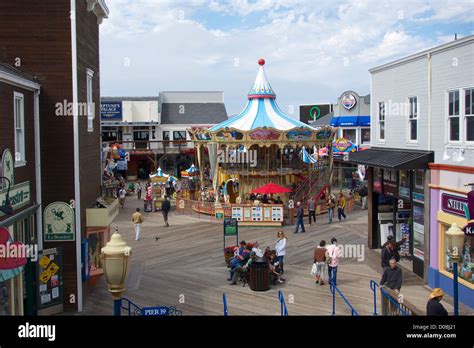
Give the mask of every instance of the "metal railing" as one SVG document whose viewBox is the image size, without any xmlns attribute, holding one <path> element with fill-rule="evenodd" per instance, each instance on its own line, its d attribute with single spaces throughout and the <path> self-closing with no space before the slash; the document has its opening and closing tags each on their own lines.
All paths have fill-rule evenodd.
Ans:
<svg viewBox="0 0 474 348">
<path fill-rule="evenodd" d="M 281 316 L 288 316 L 288 311 L 286 303 L 282 291 L 279 291 L 278 294 L 278 299 L 280 304 L 280 308 Z"/>
<path fill-rule="evenodd" d="M 122 309 L 126 311 L 127 312 L 127 316 L 133 316 L 131 315 L 137 316 L 141 316 L 142 312 L 142 308 L 130 300 L 126 298 L 121 298 L 120 301 L 120 309 Z"/>
<path fill-rule="evenodd" d="M 332 313 L 333 317 L 335 315 L 336 299 L 336 290 L 347 305 L 351 311 L 351 315 L 354 316 L 359 316 L 359 314 L 351 304 L 346 298 L 344 295 L 332 281 L 330 284 L 330 289 L 332 296 Z"/>
<path fill-rule="evenodd" d="M 376 281 L 372 280 L 370 282 L 370 288 L 373 292 L 373 296 L 374 306 L 373 315 L 377 315 L 377 298 L 376 291 L 378 287 L 381 293 L 382 299 L 382 315 L 395 315 L 410 316 L 423 315 L 413 304 L 408 301 L 404 299 L 404 297 L 396 293 L 390 289 L 381 287 Z"/>
<path fill-rule="evenodd" d="M 223 292 L 223 297 L 222 295 L 223 300 L 224 316 L 228 316 L 229 314 L 228 315 L 228 310 L 227 301 L 226 294 L 227 293 Z"/>
</svg>

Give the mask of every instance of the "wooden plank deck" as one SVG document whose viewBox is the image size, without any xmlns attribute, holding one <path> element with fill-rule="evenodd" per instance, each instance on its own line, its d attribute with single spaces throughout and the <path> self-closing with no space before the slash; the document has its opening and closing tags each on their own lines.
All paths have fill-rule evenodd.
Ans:
<svg viewBox="0 0 474 348">
<path fill-rule="evenodd" d="M 329 286 L 317 286 L 310 272 L 314 248 L 322 238 L 328 241 L 335 236 L 340 244 L 360 244 L 364 246 L 365 258 L 362 262 L 352 258 L 343 260 L 338 270 L 338 286 L 360 315 L 371 315 L 373 310 L 373 296 L 368 283 L 372 279 L 379 281 L 381 273 L 379 253 L 366 248 L 367 241 L 366 226 L 366 211 L 354 211 L 344 223 L 327 224 L 327 216 L 318 216 L 317 224 L 307 228 L 307 232 L 294 235 L 292 226 L 263 228 L 245 227 L 239 228 L 239 238 L 248 241 L 259 241 L 262 249 L 267 246 L 274 247 L 277 231 L 282 230 L 288 235 L 288 245 L 285 266 L 286 283 L 274 286 L 267 292 L 255 292 L 241 285 L 231 286 L 227 280 L 228 274 L 222 251 L 222 223 L 205 222 L 186 216 L 170 214 L 170 227 L 164 227 L 161 213 L 145 213 L 141 241 L 135 242 L 133 227 L 129 221 L 132 213 L 139 203 L 134 197 L 127 199 L 126 205 L 114 222 L 125 240 L 133 248 L 131 269 L 126 284 L 126 297 L 141 306 L 174 306 L 186 315 L 223 315 L 222 293 L 226 291 L 229 315 L 279 315 L 278 290 L 283 291 L 290 315 L 332 315 L 332 304 Z M 113 314 L 112 301 L 103 276 L 96 284 L 85 304 L 84 315 L 109 315 Z M 402 293 L 423 312 L 429 292 L 423 281 L 412 273 L 405 271 Z M 338 295 L 336 302 L 336 315 L 350 315 L 350 311 Z M 461 314 L 473 313 L 462 305 Z M 445 304 L 448 311 L 453 312 L 448 298 Z M 227 237 L 227 245 L 233 244 L 235 239 Z"/>
</svg>

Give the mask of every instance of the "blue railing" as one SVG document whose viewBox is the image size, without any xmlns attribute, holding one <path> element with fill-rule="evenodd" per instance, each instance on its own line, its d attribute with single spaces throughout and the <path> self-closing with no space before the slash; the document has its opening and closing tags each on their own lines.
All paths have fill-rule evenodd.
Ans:
<svg viewBox="0 0 474 348">
<path fill-rule="evenodd" d="M 118 300 L 120 304 L 120 310 L 123 309 L 127 312 L 127 316 L 135 315 L 136 316 L 140 316 L 142 313 L 142 309 L 138 305 L 126 298 L 120 298 L 122 299 Z"/>
<path fill-rule="evenodd" d="M 391 297 L 376 281 L 372 280 L 370 282 L 370 288 L 373 292 L 374 302 L 374 310 L 373 315 L 377 315 L 376 290 L 378 287 L 381 291 L 382 295 L 386 297 L 395 307 L 403 316 L 409 316 L 409 312 L 405 311 L 400 305 L 400 304 Z"/>
<path fill-rule="evenodd" d="M 280 290 L 278 293 L 278 299 L 280 304 L 280 308 L 281 316 L 288 316 L 288 311 L 286 303 L 284 297 L 283 293 Z"/>
<path fill-rule="evenodd" d="M 354 316 L 358 316 L 359 314 L 346 298 L 343 294 L 337 287 L 334 283 L 331 283 L 330 285 L 330 289 L 332 296 L 332 313 L 333 317 L 335 315 L 336 299 L 336 291 L 338 292 L 341 297 L 350 309 L 351 311 L 351 315 Z"/>
<path fill-rule="evenodd" d="M 225 292 L 224 292 L 222 297 L 223 299 L 224 312 L 224 316 L 228 316 L 228 312 L 227 301 Z"/>
</svg>

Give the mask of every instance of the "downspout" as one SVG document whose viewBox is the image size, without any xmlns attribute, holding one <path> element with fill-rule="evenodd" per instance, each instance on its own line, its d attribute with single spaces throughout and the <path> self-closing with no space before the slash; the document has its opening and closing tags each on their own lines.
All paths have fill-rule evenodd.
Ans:
<svg viewBox="0 0 474 348">
<path fill-rule="evenodd" d="M 431 53 L 427 53 L 428 65 L 428 143 L 427 150 L 431 152 L 431 129 L 432 103 L 432 66 L 431 68 L 432 58 Z"/>
<path fill-rule="evenodd" d="M 41 160 L 40 129 L 40 124 L 39 101 L 40 91 L 39 89 L 34 92 L 34 121 L 35 143 L 35 177 L 36 183 L 35 187 L 36 195 L 37 210 L 36 217 L 36 222 L 37 238 L 38 250 L 43 250 L 43 233 L 42 226 L 43 228 L 42 209 L 42 194 L 41 171 Z"/>
<path fill-rule="evenodd" d="M 77 302 L 77 307 L 78 313 L 82 311 L 83 302 L 82 285 L 81 254 L 81 243 L 82 237 L 81 233 L 82 229 L 81 222 L 80 187 L 79 152 L 79 126 L 78 103 L 78 91 L 77 62 L 77 46 L 76 23 L 76 0 L 70 0 L 71 14 L 71 45 L 72 67 L 73 116 L 73 134 L 74 154 L 73 158 L 74 162 L 74 168 L 75 208 L 75 217 L 76 235 L 75 239 L 76 247 L 76 262 Z"/>
</svg>

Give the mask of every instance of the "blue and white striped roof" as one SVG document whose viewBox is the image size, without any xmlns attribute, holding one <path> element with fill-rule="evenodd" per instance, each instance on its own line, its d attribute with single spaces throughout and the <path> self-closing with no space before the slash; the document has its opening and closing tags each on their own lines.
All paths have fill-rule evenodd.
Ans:
<svg viewBox="0 0 474 348">
<path fill-rule="evenodd" d="M 210 131 L 217 131 L 226 128 L 234 128 L 243 131 L 247 131 L 262 127 L 271 127 L 283 131 L 292 129 L 298 127 L 314 130 L 314 128 L 287 115 L 279 108 L 275 100 L 276 96 L 266 77 L 263 66 L 266 62 L 262 59 L 259 60 L 260 67 L 254 84 L 248 95 L 248 101 L 246 106 L 242 112 L 210 128 Z"/>
</svg>

